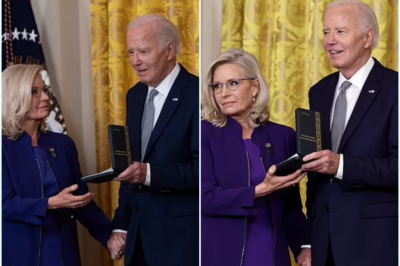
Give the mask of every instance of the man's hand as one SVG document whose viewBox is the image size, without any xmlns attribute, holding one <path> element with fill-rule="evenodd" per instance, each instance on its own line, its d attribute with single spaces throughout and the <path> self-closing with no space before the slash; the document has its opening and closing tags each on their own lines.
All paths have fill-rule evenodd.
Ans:
<svg viewBox="0 0 400 266">
<path fill-rule="evenodd" d="M 133 183 L 142 184 L 145 182 L 146 178 L 147 170 L 147 166 L 145 163 L 139 162 L 133 162 L 133 164 L 131 165 L 115 179 L 113 180 L 118 181 L 129 182 Z"/>
<path fill-rule="evenodd" d="M 315 152 L 308 155 L 303 158 L 303 161 L 306 162 L 302 167 L 303 172 L 304 171 L 311 172 L 317 172 L 327 174 L 331 174 L 336 175 L 338 170 L 340 159 L 340 155 L 333 152 L 329 150 L 322 150 L 324 151 Z"/>
<path fill-rule="evenodd" d="M 297 262 L 299 266 L 311 266 L 311 248 L 303 248 L 301 252 L 300 253 L 297 258 Z"/>
<path fill-rule="evenodd" d="M 107 244 L 108 249 L 111 255 L 111 259 L 114 260 L 119 260 L 123 256 L 125 247 L 127 233 L 117 232 L 113 232 L 108 241 Z"/>
</svg>

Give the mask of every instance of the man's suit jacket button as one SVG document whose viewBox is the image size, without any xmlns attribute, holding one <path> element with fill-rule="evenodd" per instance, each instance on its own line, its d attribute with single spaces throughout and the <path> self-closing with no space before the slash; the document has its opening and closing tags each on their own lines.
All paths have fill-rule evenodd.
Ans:
<svg viewBox="0 0 400 266">
<path fill-rule="evenodd" d="M 325 208 L 326 213 L 327 212 L 329 212 L 329 207 L 327 205 Z"/>
<path fill-rule="evenodd" d="M 71 219 L 74 219 L 74 217 L 75 216 L 71 215 Z"/>
</svg>

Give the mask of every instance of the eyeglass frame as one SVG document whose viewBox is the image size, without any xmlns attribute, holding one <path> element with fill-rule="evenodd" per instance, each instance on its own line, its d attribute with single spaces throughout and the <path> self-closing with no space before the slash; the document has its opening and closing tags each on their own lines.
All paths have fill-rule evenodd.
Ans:
<svg viewBox="0 0 400 266">
<path fill-rule="evenodd" d="M 49 85 L 47 85 L 41 88 L 37 88 L 35 87 L 31 88 L 31 96 L 36 98 L 40 98 L 43 92 L 50 98 L 52 94 L 51 88 L 53 88 Z M 40 91 L 41 92 L 37 95 L 35 95 L 34 96 L 33 91 L 36 89 Z M 45 92 L 46 91 L 48 92 Z"/>
<path fill-rule="evenodd" d="M 214 94 L 218 94 L 222 92 L 223 86 L 224 84 L 229 91 L 233 91 L 237 90 L 241 83 L 241 81 L 246 80 L 257 80 L 257 78 L 240 78 L 236 79 L 236 78 L 234 79 L 230 79 L 226 82 L 219 82 L 215 84 L 210 84 L 207 86 L 212 88 Z M 230 86 L 226 83 L 230 81 L 237 81 L 238 83 L 235 87 L 234 89 L 230 89 Z M 219 92 L 215 92 L 215 90 L 214 85 L 216 85 L 217 84 L 223 84 Z"/>
</svg>

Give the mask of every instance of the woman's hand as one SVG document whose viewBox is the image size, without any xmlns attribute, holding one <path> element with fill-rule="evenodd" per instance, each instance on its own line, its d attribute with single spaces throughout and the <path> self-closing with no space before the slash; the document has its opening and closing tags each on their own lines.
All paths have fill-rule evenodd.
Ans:
<svg viewBox="0 0 400 266">
<path fill-rule="evenodd" d="M 276 166 L 274 165 L 269 168 L 269 169 L 263 182 L 256 186 L 255 191 L 255 198 L 265 196 L 279 190 L 289 187 L 298 183 L 306 176 L 307 172 L 302 172 L 302 170 L 299 170 L 290 175 L 284 176 L 275 176 L 274 174 L 276 170 Z"/>
<path fill-rule="evenodd" d="M 71 186 L 66 188 L 60 192 L 55 196 L 49 198 L 48 205 L 48 209 L 70 208 L 80 208 L 86 205 L 93 199 L 94 195 L 94 193 L 89 192 L 84 195 L 82 195 L 76 196 L 71 193 L 76 190 L 77 190 L 78 186 L 79 185 L 75 184 Z"/>
</svg>

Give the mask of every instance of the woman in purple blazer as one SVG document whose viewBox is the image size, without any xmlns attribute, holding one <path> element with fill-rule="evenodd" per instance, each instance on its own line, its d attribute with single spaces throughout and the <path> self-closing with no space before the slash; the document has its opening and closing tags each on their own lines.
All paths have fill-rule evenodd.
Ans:
<svg viewBox="0 0 400 266">
<path fill-rule="evenodd" d="M 80 261 L 76 220 L 88 229 L 91 235 L 106 248 L 108 238 L 111 232 L 111 223 L 104 213 L 93 201 L 93 193 L 88 192 L 86 184 L 80 182 L 81 174 L 76 147 L 71 138 L 63 134 L 45 131 L 45 120 L 50 111 L 49 96 L 51 92 L 49 87 L 44 84 L 41 75 L 42 67 L 37 65 L 13 65 L 4 70 L 2 74 L 2 252 L 2 265 L 25 266 L 80 266 Z"/>
<path fill-rule="evenodd" d="M 275 176 L 276 164 L 295 154 L 295 132 L 290 128 L 269 121 L 269 95 L 268 88 L 260 71 L 257 60 L 254 56 L 239 49 L 231 49 L 221 55 L 211 64 L 202 87 L 202 114 L 203 120 L 201 126 L 202 133 L 201 144 L 201 200 L 202 204 L 201 229 L 201 240 L 202 266 L 290 266 L 289 246 L 296 257 L 301 251 L 301 246 L 307 244 L 305 228 L 306 217 L 303 215 L 298 183 L 306 174 L 300 170 L 288 176 L 282 177 Z M 304 253 L 311 250 L 304 249 Z"/>
</svg>

